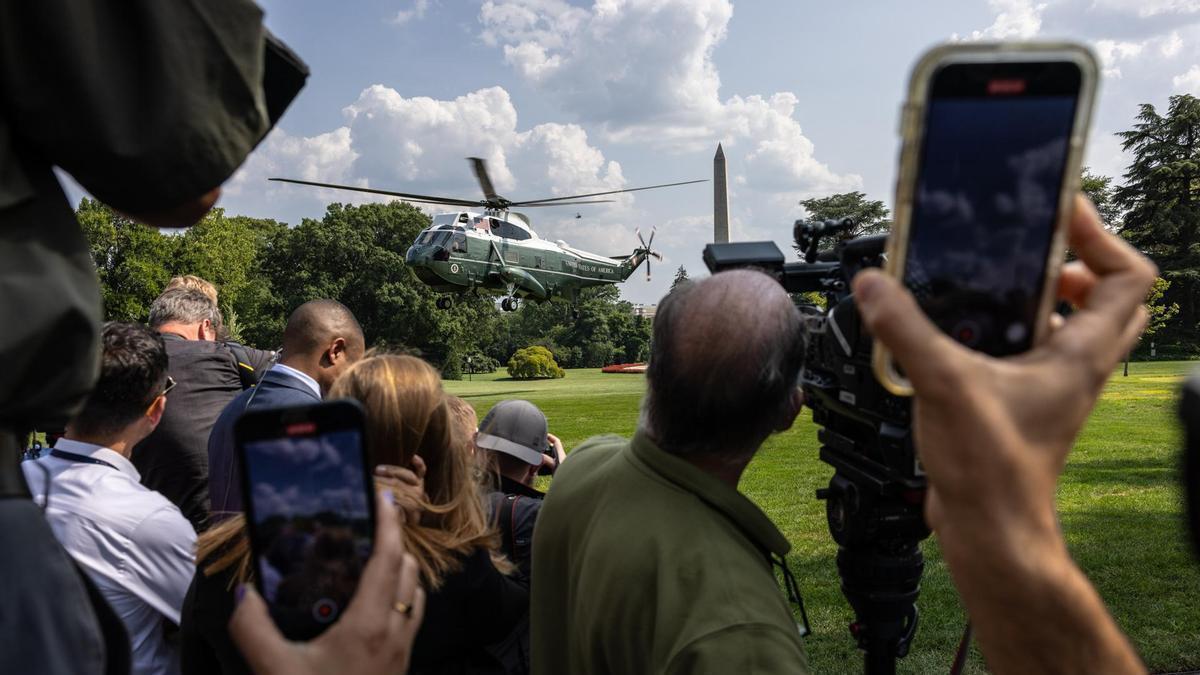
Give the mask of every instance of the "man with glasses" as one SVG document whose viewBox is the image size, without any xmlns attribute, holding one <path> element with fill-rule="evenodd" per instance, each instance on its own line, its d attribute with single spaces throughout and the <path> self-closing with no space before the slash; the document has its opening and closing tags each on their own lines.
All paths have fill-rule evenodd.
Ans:
<svg viewBox="0 0 1200 675">
<path fill-rule="evenodd" d="M 162 674 L 179 672 L 178 655 L 164 637 L 166 621 L 177 624 L 184 597 L 194 573 L 195 532 L 178 508 L 162 495 L 143 486 L 130 457 L 133 447 L 155 429 L 164 414 L 168 394 L 176 384 L 167 374 L 168 358 L 162 335 L 141 325 L 110 323 L 103 327 L 101 375 L 83 408 L 66 427 L 66 433 L 44 457 L 21 466 L 36 503 L 43 508 L 56 538 L 86 573 L 124 624 L 132 647 L 133 674 Z"/>
</svg>

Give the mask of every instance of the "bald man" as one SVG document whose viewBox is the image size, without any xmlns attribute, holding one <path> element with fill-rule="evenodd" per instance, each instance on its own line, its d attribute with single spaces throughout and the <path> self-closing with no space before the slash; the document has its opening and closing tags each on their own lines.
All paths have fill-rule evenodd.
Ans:
<svg viewBox="0 0 1200 675">
<path fill-rule="evenodd" d="M 266 372 L 257 387 L 244 391 L 227 405 L 218 418 L 208 439 L 209 475 L 209 492 L 213 519 L 220 519 L 222 515 L 243 510 L 238 462 L 234 453 L 233 426 L 237 418 L 246 410 L 273 407 L 300 405 L 319 402 L 339 374 L 363 356 L 365 348 L 363 333 L 358 322 L 350 310 L 336 300 L 320 299 L 305 303 L 291 313 L 285 329 L 280 360 Z"/>
<path fill-rule="evenodd" d="M 609 436 L 592 438 L 575 450 L 559 470 L 539 515 L 533 545 L 530 659 L 535 673 L 805 673 L 806 658 L 790 604 L 776 580 L 773 567 L 782 561 L 790 546 L 769 518 L 736 488 L 744 469 L 769 435 L 790 428 L 803 403 L 797 384 L 802 361 L 803 338 L 798 311 L 778 283 L 760 272 L 730 270 L 670 293 L 659 305 L 641 419 L 632 440 Z"/>
</svg>

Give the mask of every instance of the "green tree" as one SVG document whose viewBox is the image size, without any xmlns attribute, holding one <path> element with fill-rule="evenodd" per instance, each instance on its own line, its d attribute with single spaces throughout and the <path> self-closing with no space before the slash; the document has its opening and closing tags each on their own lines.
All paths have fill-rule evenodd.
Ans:
<svg viewBox="0 0 1200 675">
<path fill-rule="evenodd" d="M 195 274 L 215 284 L 219 292 L 219 304 L 232 338 L 267 348 L 278 344 L 285 318 L 279 314 L 279 299 L 275 297 L 270 279 L 259 271 L 265 258 L 273 253 L 275 241 L 286 233 L 286 226 L 273 220 L 262 220 L 239 216 L 229 217 L 219 208 L 213 210 L 194 226 L 178 237 L 172 269 L 174 275 Z"/>
<path fill-rule="evenodd" d="M 1177 303 L 1165 303 L 1164 297 L 1171 283 L 1162 277 L 1158 277 L 1147 294 L 1146 304 L 1149 315 L 1147 326 L 1143 333 L 1143 337 L 1153 336 L 1166 326 L 1179 312 L 1179 307 Z"/>
<path fill-rule="evenodd" d="M 1189 94 L 1170 96 L 1166 114 L 1162 115 L 1150 104 L 1143 104 L 1132 129 L 1119 133 L 1125 151 L 1132 153 L 1133 159 L 1124 176 L 1125 184 L 1114 191 L 1114 200 L 1126 213 L 1119 231 L 1129 242 L 1153 259 L 1170 285 L 1164 291 L 1163 303 L 1179 305 L 1179 313 L 1167 321 L 1160 332 L 1169 340 L 1195 345 L 1200 321 L 1200 177 L 1200 100 Z"/>
<path fill-rule="evenodd" d="M 105 320 L 139 322 L 147 320 L 149 305 L 171 278 L 170 263 L 177 245 L 177 238 L 163 235 L 159 231 L 136 223 L 95 200 L 84 198 L 75 213 L 89 244 L 90 251 L 99 276 Z"/>
<path fill-rule="evenodd" d="M 804 207 L 810 219 L 817 220 L 850 218 L 856 223 L 852 231 L 843 236 L 847 238 L 884 232 L 890 228 L 889 211 L 882 201 L 868 200 L 863 192 L 854 191 L 832 195 L 825 197 L 800 200 L 800 205 Z"/>
<path fill-rule="evenodd" d="M 690 283 L 690 279 L 686 269 L 683 265 L 679 265 L 668 293 L 674 292 L 678 288 L 683 285 Z"/>
<path fill-rule="evenodd" d="M 1091 173 L 1085 166 L 1082 171 L 1080 189 L 1091 200 L 1096 207 L 1104 226 L 1109 229 L 1116 229 L 1120 227 L 1123 214 L 1122 210 L 1114 198 L 1115 187 L 1113 186 L 1111 177 Z"/>
<path fill-rule="evenodd" d="M 512 379 L 531 379 L 560 378 L 565 376 L 565 372 L 555 361 L 552 353 L 543 346 L 531 346 L 517 350 L 508 362 L 507 371 Z"/>
</svg>

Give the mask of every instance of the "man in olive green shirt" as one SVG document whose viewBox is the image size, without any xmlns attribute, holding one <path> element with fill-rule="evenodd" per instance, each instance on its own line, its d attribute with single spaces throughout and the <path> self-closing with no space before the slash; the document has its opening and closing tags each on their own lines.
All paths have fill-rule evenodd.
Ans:
<svg viewBox="0 0 1200 675">
<path fill-rule="evenodd" d="M 803 402 L 796 385 L 803 352 L 799 318 L 789 297 L 773 279 L 755 271 L 724 272 L 671 293 L 659 307 L 641 423 L 631 442 L 611 435 L 591 439 L 575 450 L 557 474 L 541 511 L 534 536 L 531 612 L 533 670 L 541 674 L 636 673 L 803 673 L 807 670 L 800 629 L 773 573 L 772 558 L 781 559 L 790 546 L 759 507 L 737 491 L 738 478 L 763 441 L 774 432 L 789 428 Z"/>
</svg>

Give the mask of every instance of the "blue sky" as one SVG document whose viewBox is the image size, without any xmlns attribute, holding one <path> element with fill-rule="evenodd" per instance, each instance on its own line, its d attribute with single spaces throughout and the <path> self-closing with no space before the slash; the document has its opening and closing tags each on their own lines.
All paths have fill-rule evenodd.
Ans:
<svg viewBox="0 0 1200 675">
<path fill-rule="evenodd" d="M 734 239 L 786 239 L 802 198 L 855 189 L 891 204 L 897 145 L 897 113 L 910 66 L 924 48 L 947 39 L 1065 37 L 1086 41 L 1099 52 L 1105 71 L 1086 162 L 1102 173 L 1120 174 L 1126 162 L 1112 133 L 1128 127 L 1142 101 L 1162 106 L 1172 92 L 1200 93 L 1200 0 L 998 0 L 911 2 L 827 2 L 696 0 L 485 0 L 357 0 L 343 3 L 271 0 L 264 3 L 268 25 L 307 61 L 313 71 L 308 85 L 273 133 L 228 185 L 221 205 L 231 212 L 292 222 L 319 217 L 329 201 L 367 202 L 371 198 L 267 182 L 268 175 L 469 197 L 479 194 L 464 157 L 487 157 L 499 192 L 512 199 L 563 195 L 711 176 L 711 157 L 718 141 L 724 143 L 729 164 Z M 629 253 L 636 241 L 633 230 L 656 227 L 665 259 L 650 284 L 639 274 L 621 287 L 627 300 L 653 303 L 665 290 L 675 267 L 685 265 L 693 276 L 704 273 L 699 251 L 711 237 L 711 184 L 628 195 L 609 205 L 542 209 L 529 213 L 540 236 L 604 254 Z"/>
</svg>

